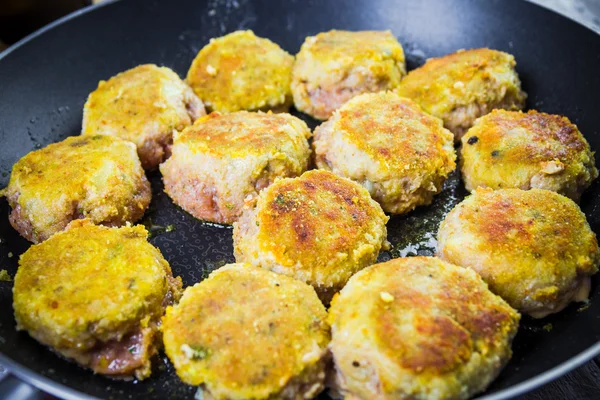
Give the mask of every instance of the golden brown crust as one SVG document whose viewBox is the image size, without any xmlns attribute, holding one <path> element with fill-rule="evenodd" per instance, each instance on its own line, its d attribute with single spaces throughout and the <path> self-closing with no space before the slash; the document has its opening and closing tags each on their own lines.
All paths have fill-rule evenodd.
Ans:
<svg viewBox="0 0 600 400">
<path fill-rule="evenodd" d="M 435 194 L 439 192 L 447 176 L 456 167 L 452 133 L 443 128 L 441 120 L 426 113 L 412 100 L 400 97 L 390 91 L 373 94 L 363 94 L 352 99 L 339 109 L 332 118 L 315 130 L 314 146 L 317 166 L 358 182 L 365 186 L 386 212 L 398 214 L 409 211 L 420 205 L 429 204 Z"/>
<path fill-rule="evenodd" d="M 406 71 L 404 53 L 401 45 L 390 31 L 360 31 L 356 32 L 334 30 L 311 37 L 307 37 L 297 56 L 292 75 L 292 89 L 296 108 L 318 119 L 328 119 L 334 111 L 351 98 L 362 93 L 383 91 L 395 88 Z"/>
<path fill-rule="evenodd" d="M 260 155 L 277 150 L 284 144 L 297 136 L 307 139 L 311 136 L 311 132 L 303 121 L 287 113 L 276 114 L 271 113 L 239 111 L 234 113 L 226 114 L 215 112 L 201 118 L 194 124 L 176 136 L 176 143 L 184 143 L 192 152 L 207 154 L 217 157 L 241 158 L 250 155 Z"/>
<path fill-rule="evenodd" d="M 397 90 L 400 96 L 411 98 L 421 105 L 425 111 L 444 120 L 445 127 L 456 134 L 456 141 L 472 125 L 476 118 L 489 112 L 495 108 L 514 110 L 523 109 L 526 95 L 521 89 L 520 81 L 514 69 L 516 62 L 511 54 L 485 48 L 479 49 L 463 50 L 441 57 L 428 59 L 424 65 L 410 72 L 402 81 Z"/>
<path fill-rule="evenodd" d="M 234 226 L 234 253 L 238 262 L 247 262 L 291 276 L 312 284 L 320 295 L 339 290 L 352 274 L 374 262 L 386 237 L 385 223 L 388 219 L 378 204 L 371 199 L 367 191 L 357 184 L 326 171 L 315 170 L 304 173 L 300 178 L 279 180 L 260 193 L 256 208 L 245 211 L 250 216 Z"/>
<path fill-rule="evenodd" d="M 348 397 L 385 399 L 400 398 L 466 398 L 484 389 L 511 357 L 510 344 L 518 328 L 519 315 L 499 297 L 491 293 L 484 282 L 472 271 L 429 257 L 412 257 L 392 260 L 369 267 L 352 277 L 345 288 L 333 299 L 329 314 L 329 321 L 332 326 L 332 341 L 330 345 L 336 365 L 337 381 L 343 393 Z"/>
<path fill-rule="evenodd" d="M 10 181 L 5 193 L 12 210 L 10 217 L 11 224 L 25 238 L 35 243 L 45 240 L 53 234 L 64 229 L 72 219 L 89 218 L 96 224 L 119 226 L 138 220 L 149 205 L 151 194 L 150 187 L 135 151 L 135 147 L 130 143 L 115 137 L 97 135 L 89 136 L 69 137 L 63 141 L 32 152 L 20 159 L 13 167 Z"/>
<path fill-rule="evenodd" d="M 463 138 L 461 167 L 467 189 L 472 190 L 478 187 L 529 189 L 533 187 L 543 189 L 553 190 L 577 201 L 582 193 L 599 174 L 594 165 L 594 157 L 587 142 L 576 126 L 563 116 L 542 113 L 532 110 L 526 113 L 501 110 L 496 110 L 479 119 Z"/>
<path fill-rule="evenodd" d="M 200 385 L 213 399 L 247 398 L 260 399 L 298 399 L 304 395 L 315 396 L 323 387 L 326 346 L 329 340 L 329 330 L 326 311 L 311 287 L 294 279 L 244 264 L 230 264 L 212 273 L 209 278 L 186 290 L 178 306 L 168 308 L 164 321 L 164 339 L 166 353 L 174 364 L 181 379 L 190 385 Z"/>
<path fill-rule="evenodd" d="M 343 107 L 339 110 L 340 117 L 336 128 L 344 131 L 346 138 L 367 154 L 392 169 L 403 169 L 408 165 L 414 168 L 414 163 L 420 162 L 424 163 L 438 158 L 443 146 L 448 144 L 449 140 L 422 140 L 423 135 L 435 139 L 448 136 L 449 132 L 442 127 L 439 119 L 426 114 L 416 103 L 409 99 L 399 97 L 392 93 L 381 93 L 372 95 L 364 95 L 364 102 L 353 102 L 351 106 Z M 445 160 L 447 164 L 454 165 L 453 160 Z"/>
<path fill-rule="evenodd" d="M 187 74 L 187 81 L 196 93 L 211 111 L 230 112 L 242 110 L 263 110 L 281 108 L 285 112 L 291 103 L 291 92 L 290 88 L 291 74 L 294 57 L 269 40 L 255 36 L 250 30 L 234 32 L 219 38 L 213 39 L 198 53 Z"/>
<path fill-rule="evenodd" d="M 124 377 L 134 375 L 141 379 L 150 375 L 150 358 L 156 351 L 160 340 L 155 337 L 165 307 L 180 297 L 181 279 L 172 277 L 171 269 L 158 250 L 146 241 L 147 233 L 142 226 L 115 228 L 96 226 L 85 220 L 73 221 L 70 228 L 53 236 L 42 244 L 33 246 L 21 256 L 13 290 L 13 305 L 18 329 L 28 331 L 31 336 L 59 353 L 99 373 Z"/>
<path fill-rule="evenodd" d="M 573 201 L 554 192 L 536 189 L 525 191 L 518 189 L 493 190 L 481 188 L 451 211 L 441 225 L 438 235 L 438 254 L 448 261 L 473 269 L 478 272 L 489 285 L 491 290 L 501 296 L 515 308 L 538 317 L 559 311 L 575 298 L 582 279 L 597 273 L 600 254 L 596 238 L 579 208 Z"/>
<path fill-rule="evenodd" d="M 175 137 L 172 157 L 160 167 L 165 185 L 165 191 L 180 206 L 197 218 L 220 223 L 232 223 L 240 216 L 245 198 L 254 196 L 261 190 L 270 185 L 276 178 L 298 176 L 307 169 L 310 151 L 307 140 L 312 133 L 304 122 L 297 118 L 285 113 L 280 114 L 240 111 L 228 114 L 213 113 L 200 119 Z"/>
<path fill-rule="evenodd" d="M 189 87 L 170 69 L 146 63 L 118 74 L 106 81 L 101 81 L 95 91 L 90 94 L 84 107 L 82 135 L 95 135 L 99 134 L 116 136 L 136 144 L 142 164 L 145 169 L 154 169 L 169 156 L 173 132 L 180 131 L 191 124 L 199 117 L 205 114 L 204 106 Z"/>
</svg>

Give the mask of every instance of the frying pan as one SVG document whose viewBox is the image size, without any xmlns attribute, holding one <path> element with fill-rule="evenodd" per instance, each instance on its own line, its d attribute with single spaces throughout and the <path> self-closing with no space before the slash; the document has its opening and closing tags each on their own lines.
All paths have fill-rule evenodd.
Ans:
<svg viewBox="0 0 600 400">
<path fill-rule="evenodd" d="M 184 76 L 195 54 L 210 39 L 238 29 L 252 29 L 260 36 L 269 38 L 295 54 L 306 36 L 331 29 L 392 29 L 406 49 L 409 70 L 418 66 L 428 57 L 444 55 L 461 48 L 489 47 L 514 53 L 525 90 L 529 93 L 528 107 L 566 115 L 577 124 L 594 149 L 600 149 L 600 36 L 565 18 L 523 1 L 431 0 L 421 1 L 371 0 L 323 1 L 214 0 L 124 0 L 76 13 L 32 35 L 0 57 L 0 186 L 6 186 L 12 165 L 26 153 L 80 132 L 83 103 L 98 81 L 141 63 L 155 63 L 167 66 Z M 125 398 L 136 399 L 193 398 L 195 389 L 182 384 L 163 355 L 155 359 L 153 377 L 143 382 L 122 382 L 95 375 L 62 359 L 21 332 L 16 332 L 12 309 L 11 282 L 0 282 L 0 359 L 16 376 L 64 398 Z M 572 305 L 560 313 L 539 321 L 524 317 L 514 344 L 514 357 L 485 395 L 494 400 L 518 395 L 558 377 L 600 353 L 600 284 L 595 276 L 589 306 Z M 186 286 L 194 284 L 225 263 L 234 261 L 230 228 L 201 223 L 174 205 L 162 191 L 160 175 L 152 172 L 153 201 L 144 221 L 154 234 L 150 241 L 159 248 Z M 437 226 L 446 213 L 466 195 L 459 178 L 455 173 L 431 206 L 420 208 L 405 216 L 391 218 L 388 227 L 393 250 L 380 254 L 380 262 L 396 256 L 432 254 Z M 5 199 L 0 200 L 0 267 L 14 276 L 19 255 L 30 245 L 8 225 L 9 208 Z M 597 182 L 584 194 L 581 204 L 593 230 L 600 233 L 600 186 Z M 173 224 L 175 229 L 167 233 L 162 227 Z M 317 122 L 304 117 L 313 128 Z"/>
</svg>

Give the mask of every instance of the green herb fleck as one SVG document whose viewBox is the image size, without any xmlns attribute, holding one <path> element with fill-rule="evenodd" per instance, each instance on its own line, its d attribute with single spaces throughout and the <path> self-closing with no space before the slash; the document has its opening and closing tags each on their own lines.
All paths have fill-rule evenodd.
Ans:
<svg viewBox="0 0 600 400">
<path fill-rule="evenodd" d="M 584 311 L 590 307 L 590 301 L 588 300 L 586 300 L 582 306 L 578 308 L 578 310 L 576 311 L 580 312 Z"/>
<path fill-rule="evenodd" d="M 136 346 L 134 345 L 128 348 L 128 352 L 132 354 L 136 353 Z"/>
<path fill-rule="evenodd" d="M 0 281 L 3 281 L 8 282 L 12 281 L 12 279 L 11 277 L 5 269 L 1 269 L 3 270 L 0 270 Z"/>
<path fill-rule="evenodd" d="M 549 323 L 545 324 L 542 328 L 547 332 L 550 332 L 552 330 L 553 326 L 551 323 Z"/>
<path fill-rule="evenodd" d="M 174 224 L 170 224 L 165 227 L 165 232 L 170 232 L 175 230 L 175 226 Z"/>
<path fill-rule="evenodd" d="M 201 360 L 205 359 L 210 356 L 210 349 L 199 346 L 190 346 L 186 344 L 181 345 L 181 350 L 187 358 L 194 360 Z"/>
<path fill-rule="evenodd" d="M 229 203 L 228 202 L 225 206 L 227 209 L 232 210 L 234 207 L 234 205 Z"/>
<path fill-rule="evenodd" d="M 278 194 L 275 200 L 275 202 L 279 205 L 283 205 L 285 204 L 285 200 L 283 195 L 282 194 Z"/>
</svg>

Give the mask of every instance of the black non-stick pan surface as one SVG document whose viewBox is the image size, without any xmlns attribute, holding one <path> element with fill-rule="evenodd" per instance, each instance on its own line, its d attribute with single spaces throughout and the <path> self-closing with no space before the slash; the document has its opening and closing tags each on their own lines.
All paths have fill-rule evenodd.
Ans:
<svg viewBox="0 0 600 400">
<path fill-rule="evenodd" d="M 529 95 L 527 107 L 567 116 L 578 125 L 594 149 L 600 149 L 600 36 L 563 17 L 523 1 L 432 0 L 422 1 L 373 0 L 326 1 L 294 0 L 279 1 L 253 0 L 202 1 L 196 0 L 123 0 L 73 15 L 24 41 L 0 57 L 0 188 L 7 184 L 12 165 L 26 153 L 80 132 L 83 103 L 100 80 L 142 63 L 154 63 L 167 66 L 184 76 L 195 54 L 210 39 L 238 29 L 252 29 L 260 36 L 269 38 L 295 54 L 306 36 L 333 29 L 391 29 L 406 49 L 409 70 L 421 65 L 427 57 L 443 55 L 462 48 L 489 47 L 515 54 L 518 72 Z M 144 382 L 121 382 L 97 376 L 60 358 L 22 332 L 15 332 L 10 282 L 0 282 L 0 361 L 23 379 L 29 380 L 62 397 L 83 398 L 85 394 L 95 397 L 145 399 L 192 398 L 196 390 L 181 383 L 164 356 L 157 359 L 152 377 Z M 595 277 L 589 306 L 571 305 L 561 313 L 539 321 L 524 317 L 514 344 L 514 357 L 486 394 L 498 399 L 513 396 L 551 380 L 600 353 L 600 280 Z M 233 260 L 230 228 L 201 223 L 177 207 L 163 192 L 159 174 L 149 174 L 153 187 L 153 201 L 144 221 L 155 235 L 149 240 L 158 247 L 187 286 L 204 279 L 210 271 Z M 388 228 L 393 251 L 381 253 L 380 260 L 415 254 L 432 255 L 437 227 L 444 215 L 466 194 L 455 173 L 432 205 L 390 220 Z M 30 246 L 8 224 L 9 208 L 5 199 L 0 199 L 0 267 L 15 276 L 18 256 Z M 595 184 L 584 194 L 581 205 L 594 231 L 600 232 L 600 184 Z M 175 229 L 166 233 L 162 227 L 173 224 Z"/>
</svg>

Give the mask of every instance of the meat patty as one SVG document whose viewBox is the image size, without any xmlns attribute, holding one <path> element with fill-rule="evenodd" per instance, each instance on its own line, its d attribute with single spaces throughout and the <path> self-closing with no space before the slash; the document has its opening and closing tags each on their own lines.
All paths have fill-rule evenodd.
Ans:
<svg viewBox="0 0 600 400">
<path fill-rule="evenodd" d="M 173 156 L 160 166 L 165 186 L 165 191 L 176 203 L 195 217 L 204 220 L 229 224 L 235 221 L 241 213 L 245 199 L 254 196 L 261 190 L 270 185 L 276 178 L 297 176 L 306 170 L 311 152 L 307 140 L 312 133 L 304 122 L 297 118 L 285 113 L 279 114 L 240 111 L 235 113 L 227 114 L 213 113 L 199 120 L 180 134 L 176 135 L 173 148 Z"/>
<path fill-rule="evenodd" d="M 292 89 L 295 107 L 299 110 L 321 120 L 327 120 L 333 112 L 353 97 L 363 93 L 385 91 L 397 87 L 401 79 L 406 73 L 405 59 L 402 46 L 390 31 L 360 31 L 356 32 L 332 30 L 315 36 L 307 37 L 296 58 L 292 74 Z"/>
<path fill-rule="evenodd" d="M 270 40 L 257 37 L 251 30 L 234 32 L 219 38 L 213 39 L 206 46 L 202 48 L 194 60 L 187 74 L 187 81 L 198 96 L 202 99 L 209 110 L 223 112 L 233 112 L 243 110 L 255 111 L 260 110 L 287 111 L 291 103 L 291 91 L 290 87 L 292 66 L 294 61 L 293 57 Z"/>
<path fill-rule="evenodd" d="M 374 265 L 356 274 L 333 300 L 329 312 L 329 319 L 332 329 L 332 340 L 329 346 L 334 358 L 335 367 L 334 388 L 347 399 L 466 399 L 484 390 L 499 373 L 512 355 L 511 342 L 517 331 L 520 316 L 508 304 L 488 290 L 487 286 L 474 271 L 447 263 L 432 257 L 409 257 Z"/>
<path fill-rule="evenodd" d="M 97 373 L 116 377 L 145 379 L 151 374 L 150 357 L 155 354 L 161 342 L 158 331 L 165 307 L 180 298 L 181 278 L 173 278 L 169 265 L 158 250 L 147 242 L 147 232 L 142 226 L 115 228 L 96 226 L 85 220 L 73 221 L 67 230 L 56 234 L 43 243 L 31 247 L 21 256 L 13 288 L 13 304 L 18 330 L 25 330 L 35 339 L 58 353 Z"/>
<path fill-rule="evenodd" d="M 259 194 L 258 199 L 249 204 L 240 218 L 234 225 L 233 237 L 234 243 L 234 254 L 237 262 L 245 262 L 296 278 L 313 286 L 322 300 L 327 304 L 334 293 L 338 291 L 354 273 L 375 262 L 382 246 L 386 243 L 386 223 L 388 219 L 381 208 L 360 185 L 326 171 L 315 170 L 307 172 L 298 178 L 278 180 Z"/>
<path fill-rule="evenodd" d="M 531 111 L 526 113 L 501 110 L 494 110 L 489 114 L 480 118 L 462 139 L 461 160 L 461 169 L 467 190 L 472 191 L 477 187 L 530 189 L 535 188 L 552 190 L 578 201 L 582 193 L 598 175 L 593 154 L 588 143 L 576 126 L 565 117 Z"/>
<path fill-rule="evenodd" d="M 449 213 L 441 225 L 438 234 L 438 255 L 447 261 L 476 270 L 488 284 L 491 290 L 502 297 L 513 307 L 536 318 L 561 311 L 572 301 L 586 301 L 590 290 L 590 276 L 597 272 L 600 259 L 600 253 L 595 235 L 591 230 L 584 215 L 573 201 L 552 191 L 533 189 L 526 191 L 518 189 L 506 189 L 496 190 L 479 188 Z"/>
<path fill-rule="evenodd" d="M 516 62 L 511 54 L 485 48 L 464 50 L 437 58 L 428 59 L 424 65 L 409 72 L 397 89 L 398 95 L 413 99 L 428 113 L 440 118 L 444 121 L 444 126 L 455 134 L 455 140 L 459 141 L 463 135 L 473 124 L 477 118 L 488 113 L 493 109 L 521 110 L 525 105 L 526 93 L 521 90 L 521 84 L 515 69 Z"/>
<path fill-rule="evenodd" d="M 419 106 L 412 101 L 389 93 L 364 94 L 355 97 L 334 113 L 333 117 L 316 129 L 313 143 L 317 168 L 330 170 L 336 174 L 358 182 L 365 187 L 386 212 L 396 214 L 405 213 L 420 205 L 430 204 L 434 195 L 440 192 L 448 174 L 456 168 L 452 133 L 443 128 L 441 120 L 423 112 Z"/>
<path fill-rule="evenodd" d="M 326 311 L 311 287 L 297 280 L 245 264 L 229 264 L 215 271 L 205 280 L 187 289 L 178 305 L 167 309 L 163 327 L 165 350 L 176 369 L 178 375 L 186 384 L 199 385 L 205 399 L 221 400 L 236 399 L 307 399 L 315 397 L 324 387 L 327 346 L 330 337 Z"/>
<path fill-rule="evenodd" d="M 149 204 L 151 197 L 150 185 L 145 175 L 133 144 L 115 137 L 96 135 L 72 137 L 25 155 L 13 167 L 9 183 L 3 193 L 12 209 L 9 219 L 13 227 L 26 239 L 35 243 L 45 240 L 53 234 L 62 230 L 74 219 L 89 218 L 93 223 L 111 226 L 120 226 L 140 219 Z"/>
<path fill-rule="evenodd" d="M 82 135 L 94 135 L 98 134 L 116 136 L 135 143 L 144 169 L 154 169 L 170 155 L 170 148 L 174 131 L 179 131 L 192 124 L 194 120 L 205 114 L 204 106 L 189 87 L 169 68 L 148 64 L 139 66 L 118 74 L 107 81 L 100 81 L 97 89 L 89 95 L 84 107 Z"/>
</svg>

